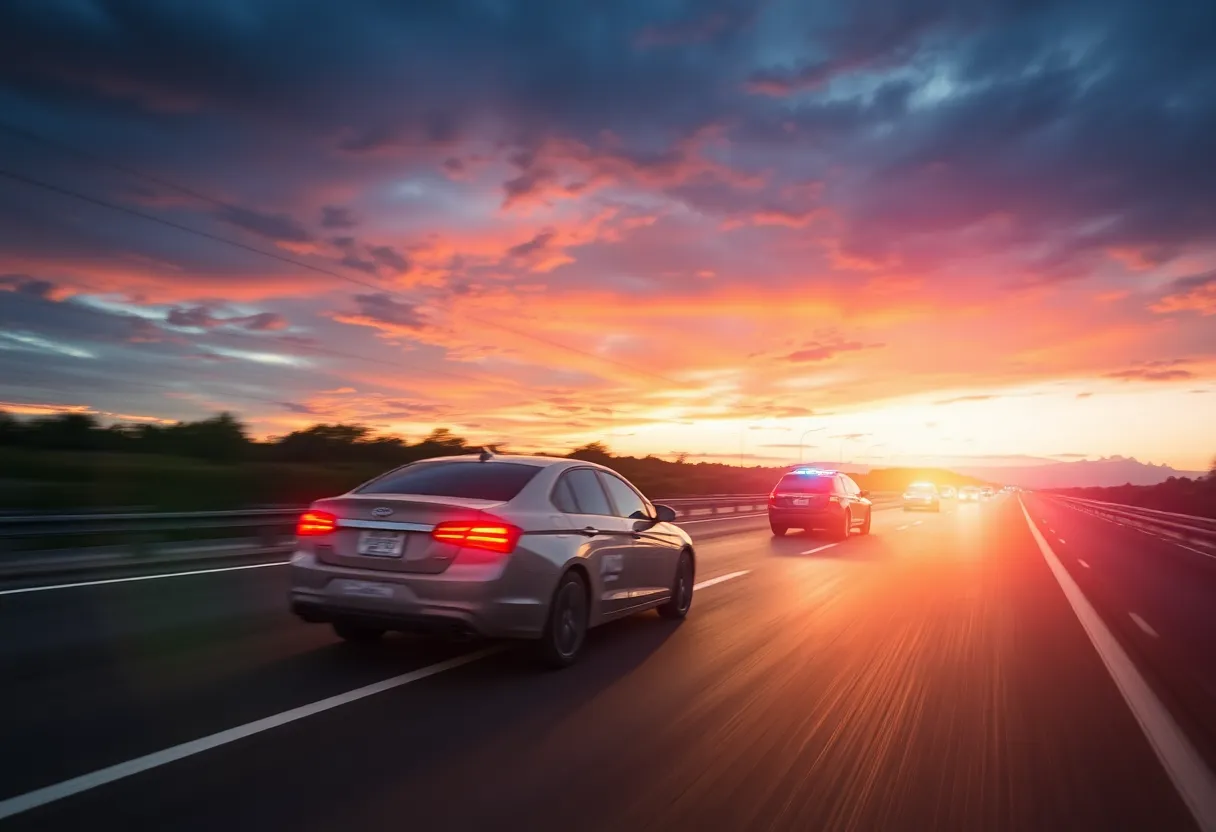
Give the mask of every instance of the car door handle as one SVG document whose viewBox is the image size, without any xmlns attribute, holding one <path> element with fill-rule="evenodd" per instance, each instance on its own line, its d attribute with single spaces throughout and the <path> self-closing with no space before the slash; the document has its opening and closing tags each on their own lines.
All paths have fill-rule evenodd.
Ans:
<svg viewBox="0 0 1216 832">
<path fill-rule="evenodd" d="M 580 535 L 581 534 L 588 537 L 593 537 L 601 533 L 596 529 L 592 527 L 586 527 L 579 531 Z"/>
</svg>

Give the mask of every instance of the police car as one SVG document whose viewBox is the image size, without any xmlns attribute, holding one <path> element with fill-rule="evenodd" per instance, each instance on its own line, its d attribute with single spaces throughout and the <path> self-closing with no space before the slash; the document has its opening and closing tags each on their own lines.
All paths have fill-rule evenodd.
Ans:
<svg viewBox="0 0 1216 832">
<path fill-rule="evenodd" d="M 850 477 L 838 471 L 800 467 L 782 476 L 769 496 L 768 513 L 772 534 L 782 537 L 791 527 L 808 531 L 826 530 L 836 539 L 845 540 L 855 528 L 862 534 L 870 533 L 872 517 L 872 504 L 868 497 L 869 492 L 860 488 Z"/>
</svg>

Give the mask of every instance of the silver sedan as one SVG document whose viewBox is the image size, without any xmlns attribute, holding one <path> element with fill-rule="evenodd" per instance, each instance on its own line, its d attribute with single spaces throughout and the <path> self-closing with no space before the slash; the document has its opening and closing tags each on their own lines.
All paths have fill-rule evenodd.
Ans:
<svg viewBox="0 0 1216 832">
<path fill-rule="evenodd" d="M 498 456 L 485 452 L 478 455 L 429 459 L 398 468 L 339 496 L 316 501 L 298 522 L 296 551 L 292 559 L 290 599 L 293 612 L 305 621 L 330 623 L 341 638 L 360 641 L 376 640 L 388 630 L 534 640 L 541 658 L 554 667 L 570 665 L 580 653 L 588 629 L 626 615 L 654 608 L 665 618 L 683 619 L 691 605 L 696 564 L 690 536 L 672 523 L 677 515 L 671 508 L 653 504 L 617 473 L 593 463 L 544 457 Z"/>
</svg>

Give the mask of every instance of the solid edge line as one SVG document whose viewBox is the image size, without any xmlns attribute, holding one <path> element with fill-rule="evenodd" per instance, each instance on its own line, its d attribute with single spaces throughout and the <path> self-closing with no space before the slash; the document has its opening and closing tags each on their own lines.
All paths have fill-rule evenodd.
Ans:
<svg viewBox="0 0 1216 832">
<path fill-rule="evenodd" d="M 1 801 L 0 806 L 0 820 L 61 799 L 248 737 L 255 734 L 456 668 L 505 650 L 507 646 L 494 646 L 438 663 L 242 725 L 105 768 Z"/>
<path fill-rule="evenodd" d="M 832 543 L 824 545 L 805 551 L 798 553 L 802 555 L 807 555 L 816 553 L 824 550 L 829 549 L 837 545 L 839 545 L 835 543 Z"/>
<path fill-rule="evenodd" d="M 702 589 L 739 577 L 749 574 L 751 570 L 741 570 L 722 575 L 694 584 L 694 591 Z"/>
<path fill-rule="evenodd" d="M 1019 503 L 1032 535 L 1065 596 L 1168 775 L 1203 832 L 1216 832 L 1216 779 L 1166 708 L 1156 696 L 1128 656 L 1034 524 L 1020 496 Z"/>
<path fill-rule="evenodd" d="M 121 583 L 190 576 L 270 567 L 290 565 L 290 560 L 270 562 L 187 571 L 172 573 L 160 573 L 148 575 L 133 576 L 53 585 L 46 585 L 0 590 L 0 596 L 36 592 Z"/>
</svg>

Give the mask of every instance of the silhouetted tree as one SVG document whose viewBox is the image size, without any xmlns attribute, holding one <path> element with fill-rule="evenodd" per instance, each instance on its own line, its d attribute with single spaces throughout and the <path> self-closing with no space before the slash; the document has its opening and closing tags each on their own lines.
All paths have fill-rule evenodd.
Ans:
<svg viewBox="0 0 1216 832">
<path fill-rule="evenodd" d="M 24 432 L 22 424 L 13 416 L 5 411 L 0 411 L 0 446 L 7 445 L 15 445 L 19 444 Z"/>
<path fill-rule="evenodd" d="M 25 445 L 35 448 L 53 450 L 87 451 L 100 449 L 101 439 L 98 422 L 92 414 L 68 413 L 34 419 L 27 426 L 24 432 Z"/>
</svg>

